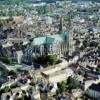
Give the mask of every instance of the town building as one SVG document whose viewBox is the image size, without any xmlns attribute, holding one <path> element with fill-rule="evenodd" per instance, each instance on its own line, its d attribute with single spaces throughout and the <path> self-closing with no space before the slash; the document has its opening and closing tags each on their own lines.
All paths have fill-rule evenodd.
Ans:
<svg viewBox="0 0 100 100">
<path fill-rule="evenodd" d="M 100 83 L 96 84 L 93 84 L 88 88 L 86 93 L 91 97 L 92 97 L 99 100 L 100 98 Z"/>
</svg>

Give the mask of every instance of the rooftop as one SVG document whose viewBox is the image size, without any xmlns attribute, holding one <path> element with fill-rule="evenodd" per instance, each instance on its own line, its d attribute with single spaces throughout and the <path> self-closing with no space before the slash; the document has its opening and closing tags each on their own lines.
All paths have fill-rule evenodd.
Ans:
<svg viewBox="0 0 100 100">
<path fill-rule="evenodd" d="M 98 84 L 92 84 L 89 88 L 96 91 L 100 92 L 100 83 Z"/>
<path fill-rule="evenodd" d="M 65 40 L 66 33 L 60 33 L 62 34 L 50 35 L 39 37 L 35 37 L 32 42 L 32 44 L 33 46 L 45 44 L 51 44 L 58 41 L 61 42 Z"/>
</svg>

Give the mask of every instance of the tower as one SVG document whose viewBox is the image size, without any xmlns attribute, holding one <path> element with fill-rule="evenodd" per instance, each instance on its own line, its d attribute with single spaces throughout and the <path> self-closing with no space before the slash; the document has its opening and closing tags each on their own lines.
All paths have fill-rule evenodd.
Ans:
<svg viewBox="0 0 100 100">
<path fill-rule="evenodd" d="M 58 17 L 60 18 L 59 30 L 59 33 L 62 33 L 63 31 L 63 20 L 62 16 Z"/>
<path fill-rule="evenodd" d="M 73 32 L 71 22 L 71 12 L 68 12 L 68 29 L 67 40 L 67 44 L 68 56 L 71 56 L 73 52 Z"/>
</svg>

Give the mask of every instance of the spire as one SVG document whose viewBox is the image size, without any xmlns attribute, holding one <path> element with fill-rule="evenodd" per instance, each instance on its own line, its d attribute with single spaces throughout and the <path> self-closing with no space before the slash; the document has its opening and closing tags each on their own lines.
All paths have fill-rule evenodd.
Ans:
<svg viewBox="0 0 100 100">
<path fill-rule="evenodd" d="M 63 31 L 63 20 L 62 16 L 60 16 L 60 20 L 59 29 L 59 33 L 62 33 Z"/>
</svg>

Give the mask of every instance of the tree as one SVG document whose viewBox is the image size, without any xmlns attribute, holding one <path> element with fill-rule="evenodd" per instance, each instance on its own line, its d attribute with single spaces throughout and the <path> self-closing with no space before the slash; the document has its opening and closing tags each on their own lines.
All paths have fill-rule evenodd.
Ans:
<svg viewBox="0 0 100 100">
<path fill-rule="evenodd" d="M 12 70 L 10 71 L 9 71 L 8 75 L 16 75 L 16 70 Z"/>
<path fill-rule="evenodd" d="M 66 82 L 62 81 L 61 83 L 58 82 L 57 84 L 58 90 L 60 93 L 66 90 L 67 85 Z"/>
<path fill-rule="evenodd" d="M 77 88 L 77 84 L 75 82 L 74 77 L 73 79 L 70 75 L 67 80 L 67 86 L 68 84 L 67 89 L 71 90 L 72 89 L 76 89 Z"/>
<path fill-rule="evenodd" d="M 3 71 L 0 71 L 0 76 L 4 76 L 5 75 Z"/>
<path fill-rule="evenodd" d="M 2 45 L 0 45 L 0 51 L 2 49 Z"/>
<path fill-rule="evenodd" d="M 85 76 L 85 71 L 80 70 L 79 73 L 79 75 Z"/>
<path fill-rule="evenodd" d="M 24 97 L 21 97 L 16 100 L 24 100 Z"/>
<path fill-rule="evenodd" d="M 11 90 L 12 89 L 8 86 L 7 86 L 2 89 L 0 91 L 2 91 L 2 93 L 10 92 Z"/>
<path fill-rule="evenodd" d="M 57 55 L 48 55 L 47 58 L 48 62 L 52 65 L 54 65 L 55 64 L 57 59 L 56 56 Z"/>
<path fill-rule="evenodd" d="M 32 60 L 36 63 L 38 63 L 44 65 L 51 64 L 49 65 L 54 65 L 55 64 L 57 60 L 56 55 L 42 55 L 44 56 L 40 56 Z"/>
<path fill-rule="evenodd" d="M 67 80 L 67 84 L 70 84 L 74 82 L 74 80 L 70 75 Z"/>
<path fill-rule="evenodd" d="M 37 10 L 38 14 L 46 14 L 48 12 L 48 8 L 45 4 L 44 6 L 40 6 L 36 7 L 36 12 Z"/>
<path fill-rule="evenodd" d="M 6 64 L 10 64 L 10 59 L 7 58 L 9 57 L 0 57 L 0 61 L 1 61 Z"/>
<path fill-rule="evenodd" d="M 97 72 L 100 72 L 100 68 L 98 66 L 96 69 Z"/>
</svg>

